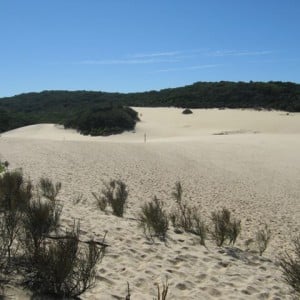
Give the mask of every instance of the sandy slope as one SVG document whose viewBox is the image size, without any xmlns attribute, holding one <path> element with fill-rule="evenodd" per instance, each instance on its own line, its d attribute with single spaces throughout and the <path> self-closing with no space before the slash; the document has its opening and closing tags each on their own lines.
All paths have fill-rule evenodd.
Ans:
<svg viewBox="0 0 300 300">
<path fill-rule="evenodd" d="M 137 126 L 136 131 L 110 137 L 85 137 L 50 124 L 25 127 L 3 134 L 0 139 L 0 158 L 11 162 L 12 167 L 22 167 L 25 174 L 35 181 L 43 174 L 63 183 L 61 198 L 64 204 L 63 226 L 71 225 L 74 218 L 81 220 L 82 235 L 100 237 L 108 230 L 107 242 L 111 245 L 105 258 L 99 266 L 98 279 L 95 287 L 84 295 L 83 299 L 124 299 L 128 280 L 132 289 L 132 299 L 153 299 L 155 292 L 154 282 L 162 282 L 167 275 L 170 285 L 170 299 L 291 299 L 289 287 L 283 282 L 276 261 L 279 253 L 287 249 L 290 239 L 298 232 L 300 223 L 300 115 L 281 112 L 266 112 L 231 110 L 194 110 L 194 115 L 182 115 L 178 109 L 166 108 L 137 108 L 142 120 Z M 187 234 L 176 234 L 170 229 L 167 245 L 158 241 L 153 245 L 145 239 L 135 220 L 141 203 L 149 200 L 155 195 L 166 202 L 166 209 L 170 210 L 173 203 L 170 195 L 176 180 L 182 180 L 185 196 L 193 205 L 200 206 L 207 221 L 211 212 L 217 208 L 226 207 L 232 210 L 235 216 L 242 220 L 242 235 L 236 246 L 245 250 L 244 242 L 255 235 L 258 228 L 267 221 L 273 233 L 273 238 L 263 258 L 227 248 L 218 248 L 209 240 L 207 249 L 199 245 L 197 238 Z M 97 210 L 90 191 L 101 191 L 102 179 L 119 178 L 126 182 L 130 191 L 128 208 L 124 219 L 104 214 Z M 72 200 L 80 194 L 84 195 L 82 201 L 75 205 Z M 146 132 L 147 142 L 143 143 Z"/>
</svg>

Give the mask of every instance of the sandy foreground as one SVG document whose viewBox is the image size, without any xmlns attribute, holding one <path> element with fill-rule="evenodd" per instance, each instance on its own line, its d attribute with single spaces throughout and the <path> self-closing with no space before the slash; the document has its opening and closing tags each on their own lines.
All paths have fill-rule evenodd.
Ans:
<svg viewBox="0 0 300 300">
<path fill-rule="evenodd" d="M 0 159 L 9 161 L 12 168 L 21 167 L 25 175 L 36 181 L 42 176 L 47 176 L 56 181 L 61 181 L 63 186 L 60 198 L 63 204 L 62 226 L 72 226 L 74 219 L 80 220 L 82 236 L 101 239 L 105 231 L 108 231 L 106 241 L 110 246 L 99 268 L 95 287 L 82 295 L 82 299 L 125 299 L 128 281 L 131 288 L 131 299 L 153 299 L 156 295 L 155 282 L 162 283 L 167 276 L 169 284 L 169 299 L 292 299 L 292 292 L 284 282 L 277 262 L 279 254 L 289 248 L 291 239 L 299 232 L 300 218 L 300 114 L 277 112 L 241 110 L 193 110 L 193 115 L 182 115 L 180 109 L 170 108 L 136 108 L 142 121 L 138 123 L 135 131 L 109 137 L 87 137 L 52 124 L 44 124 L 25 127 L 2 134 L 0 138 Z M 146 240 L 136 220 L 141 204 L 152 199 L 153 195 L 166 202 L 166 210 L 171 211 L 174 202 L 170 195 L 177 180 L 182 182 L 185 198 L 193 205 L 200 207 L 208 223 L 212 211 L 225 207 L 231 210 L 234 216 L 242 220 L 242 232 L 234 248 L 227 247 L 217 248 L 212 241 L 207 241 L 207 248 L 200 246 L 197 237 L 189 234 L 176 234 L 171 225 L 166 244 L 158 240 L 153 244 Z M 128 207 L 124 218 L 106 215 L 97 208 L 91 192 L 100 192 L 103 185 L 102 180 L 121 179 L 128 185 L 129 193 Z M 273 236 L 268 248 L 262 257 L 245 252 L 245 242 L 252 237 L 265 223 L 269 224 Z M 26 299 L 26 294 L 12 287 L 8 292 L 15 299 Z M 80 196 L 81 200 L 77 204 L 73 201 Z"/>
</svg>

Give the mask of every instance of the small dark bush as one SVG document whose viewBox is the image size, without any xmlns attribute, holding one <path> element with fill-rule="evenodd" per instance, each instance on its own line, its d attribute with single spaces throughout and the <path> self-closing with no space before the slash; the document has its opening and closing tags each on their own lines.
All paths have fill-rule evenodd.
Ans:
<svg viewBox="0 0 300 300">
<path fill-rule="evenodd" d="M 1 234 L 2 250 L 4 250 L 4 257 L 7 253 L 8 258 L 7 263 L 10 264 L 11 258 L 17 251 L 17 246 L 16 240 L 20 234 L 22 221 L 22 217 L 25 209 L 32 196 L 32 187 L 31 183 L 24 181 L 23 176 L 21 172 L 13 171 L 15 172 L 7 172 L 2 176 L 0 178 L 0 226 Z"/>
<path fill-rule="evenodd" d="M 228 234 L 229 244 L 230 244 L 234 245 L 239 234 L 240 234 L 241 228 L 241 221 L 239 220 L 234 220 L 230 222 L 228 230 Z"/>
<path fill-rule="evenodd" d="M 181 227 L 185 232 L 191 233 L 198 236 L 200 239 L 200 244 L 204 246 L 206 245 L 205 242 L 207 238 L 208 227 L 207 226 L 205 222 L 202 218 L 200 212 L 194 207 L 188 207 L 186 211 L 187 212 L 186 214 L 188 222 L 183 222 L 184 219 L 180 213 L 181 212 L 174 212 L 169 215 L 169 217 L 176 231 L 180 232 Z"/>
<path fill-rule="evenodd" d="M 293 242 L 294 249 L 294 253 L 292 255 L 287 253 L 280 258 L 280 265 L 283 271 L 283 275 L 286 282 L 293 288 L 296 293 L 300 296 L 300 236 L 298 236 Z"/>
<path fill-rule="evenodd" d="M 193 113 L 192 110 L 191 110 L 187 108 L 183 110 L 182 113 L 183 114 L 192 114 Z"/>
<path fill-rule="evenodd" d="M 224 208 L 221 211 L 213 212 L 211 217 L 213 224 L 213 228 L 211 232 L 211 234 L 216 243 L 219 247 L 223 245 L 223 244 L 227 239 L 229 240 L 229 244 L 235 244 L 237 237 L 239 234 L 241 230 L 241 222 L 238 220 L 231 220 L 231 214 L 229 210 Z"/>
<path fill-rule="evenodd" d="M 207 245 L 205 243 L 207 236 L 208 229 L 206 224 L 202 219 L 199 212 L 195 210 L 194 214 L 193 212 L 193 216 L 192 221 L 193 219 L 192 233 L 200 237 L 200 244 L 203 246 Z"/>
<path fill-rule="evenodd" d="M 141 208 L 141 212 L 139 218 L 140 226 L 143 227 L 145 235 L 151 239 L 155 236 L 161 238 L 159 239 L 166 240 L 166 235 L 168 228 L 168 218 L 166 214 L 163 209 L 163 202 L 159 201 L 157 197 L 154 197 L 152 201 L 144 204 Z"/>
<path fill-rule="evenodd" d="M 5 210 L 23 210 L 27 205 L 32 196 L 32 184 L 29 182 L 25 182 L 24 178 L 22 173 L 18 171 L 8 172 L 4 173 L 4 175 L 0 177 L 0 209 Z"/>
<path fill-rule="evenodd" d="M 55 200 L 61 189 L 61 184 L 62 183 L 58 182 L 54 185 L 52 181 L 48 178 L 43 177 L 43 178 L 40 179 L 38 186 L 38 188 L 42 196 L 47 198 L 52 201 L 56 201 Z"/>
<path fill-rule="evenodd" d="M 0 173 L 1 173 L 7 170 L 9 165 L 9 162 L 7 161 L 3 161 L 5 162 L 0 161 Z"/>
<path fill-rule="evenodd" d="M 187 202 L 183 200 L 183 191 L 182 186 L 180 182 L 176 182 L 175 187 L 172 193 L 172 196 L 175 201 L 177 205 L 175 210 L 169 215 L 172 224 L 177 230 L 181 228 L 185 231 L 196 235 L 200 237 L 200 244 L 205 246 L 205 242 L 207 235 L 207 227 L 204 221 L 198 208 L 189 206 Z"/>
<path fill-rule="evenodd" d="M 81 109 L 74 117 L 68 118 L 64 121 L 64 126 L 67 128 L 72 128 L 76 129 L 81 133 L 85 135 L 89 134 L 93 136 L 99 136 L 97 135 L 107 136 L 112 134 L 116 134 L 124 132 L 126 130 L 133 130 L 135 127 L 137 121 L 139 120 L 137 112 L 132 109 L 128 107 L 118 106 L 116 105 L 112 106 L 110 105 L 105 107 L 100 107 L 95 106 L 92 108 L 88 108 L 84 110 Z"/>
<path fill-rule="evenodd" d="M 99 195 L 93 192 L 92 193 L 93 197 L 96 199 L 96 203 L 98 208 L 102 211 L 105 211 L 107 207 L 108 203 L 108 201 L 107 197 Z"/>
<path fill-rule="evenodd" d="M 188 205 L 184 200 L 183 202 L 183 191 L 181 183 L 179 181 L 175 183 L 175 187 L 172 193 L 172 196 L 175 201 L 177 205 L 177 209 L 172 213 L 171 213 L 170 217 L 174 227 L 179 227 L 185 230 L 185 231 L 189 231 L 192 229 L 193 225 L 193 209 L 190 207 Z"/>
<path fill-rule="evenodd" d="M 99 208 L 102 204 L 104 208 L 107 202 L 112 208 L 114 216 L 115 215 L 122 218 L 125 210 L 128 193 L 128 192 L 126 184 L 123 181 L 119 180 L 112 180 L 108 183 L 104 183 L 105 187 L 102 191 L 102 197 L 98 197 L 99 200 L 100 198 L 100 203 L 98 200 L 98 204 Z"/>
<path fill-rule="evenodd" d="M 159 283 L 157 283 L 155 284 L 157 288 L 157 298 L 154 298 L 154 300 L 166 300 L 167 298 L 168 291 L 169 289 L 169 285 L 167 280 L 166 278 L 166 282 L 162 284 L 162 290 L 161 292 Z"/>
</svg>

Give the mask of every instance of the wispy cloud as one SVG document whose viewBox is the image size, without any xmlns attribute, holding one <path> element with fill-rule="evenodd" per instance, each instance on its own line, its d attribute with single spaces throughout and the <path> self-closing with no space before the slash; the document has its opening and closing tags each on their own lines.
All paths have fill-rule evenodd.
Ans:
<svg viewBox="0 0 300 300">
<path fill-rule="evenodd" d="M 222 64 L 208 64 L 204 65 L 199 65 L 184 67 L 178 68 L 174 68 L 162 69 L 155 71 L 155 73 L 159 73 L 170 72 L 179 71 L 194 70 L 203 69 L 214 68 L 222 66 Z"/>
<path fill-rule="evenodd" d="M 130 57 L 137 58 L 148 58 L 153 57 L 171 57 L 176 56 L 182 53 L 181 51 L 169 51 L 167 52 L 162 52 L 146 53 L 142 53 L 130 55 Z"/>
<path fill-rule="evenodd" d="M 222 57 L 225 56 L 256 56 L 272 54 L 274 52 L 272 51 L 265 51 L 267 50 L 261 51 L 257 51 L 239 50 L 218 50 L 216 51 L 215 51 L 207 53 L 208 56 Z"/>
<path fill-rule="evenodd" d="M 177 59 L 152 59 L 148 58 L 150 59 L 125 59 L 105 60 L 85 60 L 78 62 L 77 63 L 77 64 L 90 65 L 127 65 L 142 64 L 146 64 L 165 63 L 172 63 L 180 61 Z"/>
<path fill-rule="evenodd" d="M 265 50 L 263 51 L 259 50 L 255 51 L 243 50 L 220 50 L 210 51 L 207 49 L 191 49 L 187 50 L 181 50 L 154 52 L 133 54 L 126 57 L 115 59 L 87 60 L 83 60 L 75 63 L 75 64 L 88 65 L 129 65 L 148 64 L 171 63 L 185 62 L 194 60 L 194 62 L 199 58 L 204 58 L 208 56 L 212 57 L 216 57 L 259 56 L 266 55 L 264 56 L 275 52 Z M 185 70 L 189 70 L 214 67 L 219 65 L 212 64 L 208 65 L 204 65 L 198 66 L 193 67 L 183 68 Z M 161 72 L 167 72 L 179 70 L 182 70 L 182 68 L 171 68 L 173 69 L 158 70 Z"/>
</svg>

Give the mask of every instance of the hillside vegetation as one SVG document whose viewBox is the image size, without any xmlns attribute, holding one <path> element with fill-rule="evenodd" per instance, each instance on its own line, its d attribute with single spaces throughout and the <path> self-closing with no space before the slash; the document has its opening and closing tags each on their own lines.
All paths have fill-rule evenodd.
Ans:
<svg viewBox="0 0 300 300">
<path fill-rule="evenodd" d="M 283 110 L 293 112 L 300 112 L 300 84 L 285 82 L 223 82 L 199 82 L 183 87 L 138 93 L 113 93 L 82 91 L 46 91 L 39 93 L 28 93 L 0 99 L 0 132 L 28 125 L 40 123 L 57 123 L 75 129 L 84 134 L 101 135 L 107 135 L 133 129 L 138 118 L 137 113 L 126 106 L 166 107 L 170 106 L 196 108 L 243 108 Z"/>
</svg>

